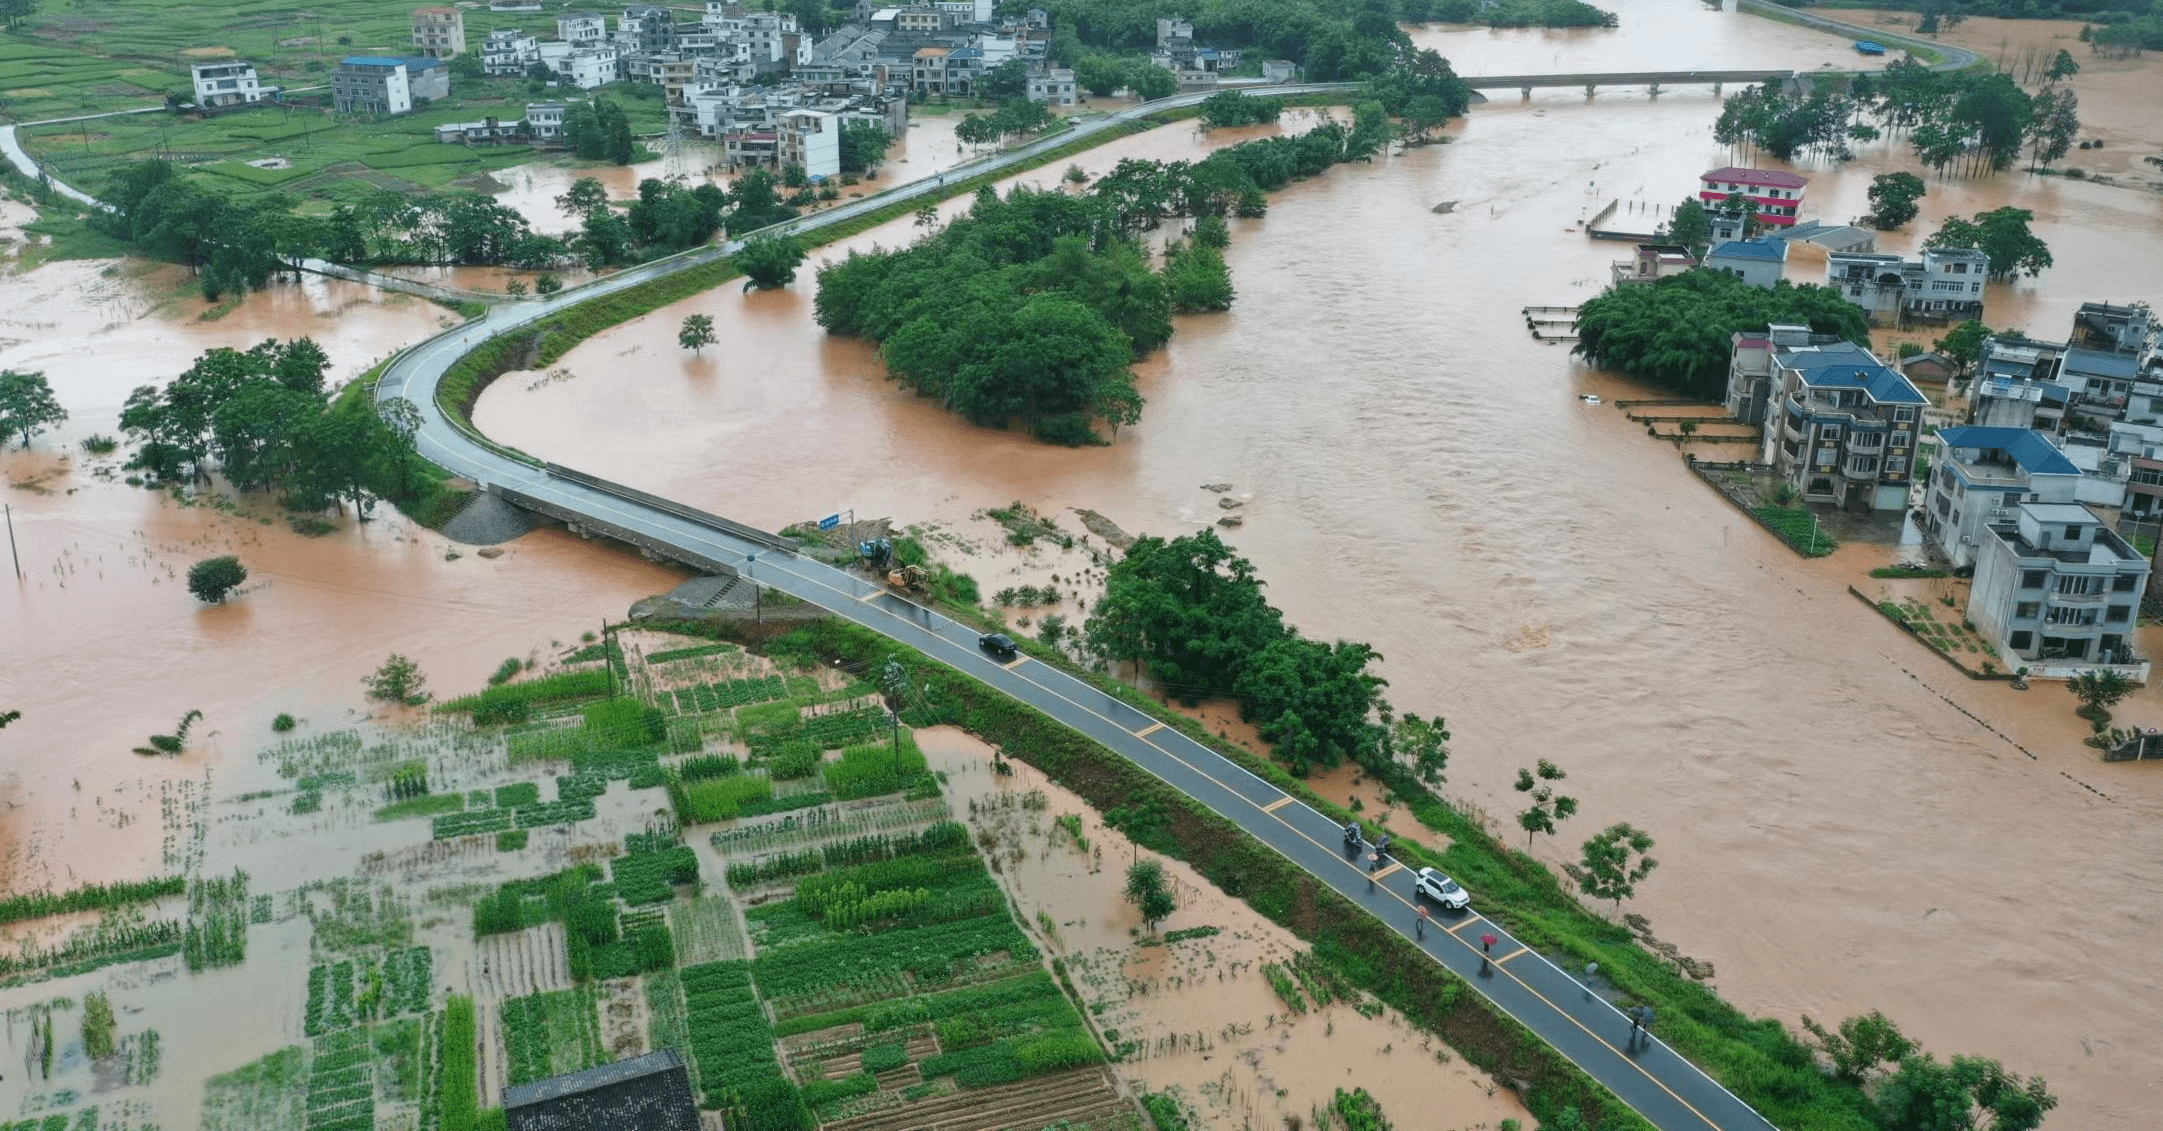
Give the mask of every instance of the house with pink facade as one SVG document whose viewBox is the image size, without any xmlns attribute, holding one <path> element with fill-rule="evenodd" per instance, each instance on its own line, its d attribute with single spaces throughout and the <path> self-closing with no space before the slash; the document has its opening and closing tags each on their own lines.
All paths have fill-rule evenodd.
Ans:
<svg viewBox="0 0 2163 1131">
<path fill-rule="evenodd" d="M 1724 207 L 1740 208 L 1742 199 L 1755 203 L 1759 222 L 1772 227 L 1786 227 L 1794 224 L 1808 178 L 1788 172 L 1739 167 L 1723 167 L 1702 174 L 1699 196 L 1708 208 L 1718 210 Z"/>
</svg>

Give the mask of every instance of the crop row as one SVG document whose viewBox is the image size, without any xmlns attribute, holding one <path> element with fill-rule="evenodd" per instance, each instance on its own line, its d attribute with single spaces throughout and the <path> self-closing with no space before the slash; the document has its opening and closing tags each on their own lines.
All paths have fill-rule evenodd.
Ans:
<svg viewBox="0 0 2163 1131">
<path fill-rule="evenodd" d="M 950 1074 L 961 1088 L 997 1086 L 1103 1061 L 1103 1051 L 1085 1028 L 1065 1028 L 926 1058 L 918 1065 L 926 1080 Z"/>
<path fill-rule="evenodd" d="M 1004 953 L 1012 962 L 1035 961 L 1039 953 L 1007 914 L 1000 914 L 863 936 L 849 935 L 793 945 L 760 955 L 757 963 L 759 986 L 769 998 L 812 994 L 828 987 L 861 984 L 874 979 L 906 975 L 918 984 L 937 984 L 954 979 L 962 964 Z"/>
<path fill-rule="evenodd" d="M 174 876 L 149 881 L 106 884 L 88 884 L 63 892 L 36 892 L 0 899 L 0 925 L 67 913 L 106 909 L 180 894 L 187 888 L 183 877 Z"/>
<path fill-rule="evenodd" d="M 354 1008 L 352 978 L 353 962 L 346 961 L 334 964 L 313 966 L 310 970 L 304 1028 L 305 1035 L 312 1036 L 349 1027 L 354 1023 Z"/>
<path fill-rule="evenodd" d="M 440 1131 L 473 1131 L 478 1111 L 477 1042 L 475 1007 L 471 997 L 453 994 L 447 1002 L 442 1033 L 438 1090 L 441 1112 Z"/>
<path fill-rule="evenodd" d="M 315 1040 L 310 1065 L 306 1105 L 306 1125 L 309 1131 L 372 1131 L 374 1112 L 374 1061 L 368 1033 L 360 1028 L 326 1035 Z"/>
<path fill-rule="evenodd" d="M 433 987 L 432 951 L 424 945 L 392 951 L 384 958 L 383 969 L 386 992 L 384 1015 L 391 1016 L 402 1013 L 424 1013 L 428 1010 Z"/>
<path fill-rule="evenodd" d="M 705 656 L 738 653 L 741 649 L 739 645 L 724 643 L 714 643 L 659 651 L 648 654 L 645 659 L 649 665 Z"/>
<path fill-rule="evenodd" d="M 698 861 L 695 853 L 688 845 L 672 844 L 666 848 L 639 850 L 635 847 L 630 853 L 611 862 L 611 876 L 622 899 L 632 907 L 666 902 L 673 897 L 673 885 L 694 885 L 699 879 Z"/>
<path fill-rule="evenodd" d="M 505 1000 L 500 1009 L 510 1084 L 522 1084 L 598 1065 L 604 1061 L 595 999 L 589 990 L 564 990 L 536 994 Z"/>
<path fill-rule="evenodd" d="M 727 681 L 677 689 L 671 693 L 676 708 L 686 714 L 712 712 L 730 708 L 773 701 L 787 697 L 785 682 L 780 675 Z"/>
<path fill-rule="evenodd" d="M 1043 1000 L 1065 1000 L 1049 972 L 1038 969 L 1027 974 L 982 985 L 932 994 L 922 994 L 845 1010 L 797 1017 L 776 1026 L 778 1032 L 785 1036 L 858 1023 L 866 1033 L 880 1033 L 929 1022 Z"/>
<path fill-rule="evenodd" d="M 690 1047 L 698 1065 L 706 1106 L 730 1109 L 729 1126 L 761 1131 L 803 1131 L 812 1124 L 799 1091 L 781 1072 L 774 1053 L 773 1032 L 751 983 L 749 965 L 742 962 L 717 962 L 686 968 L 681 974 L 689 1015 Z"/>
<path fill-rule="evenodd" d="M 950 814 L 943 800 L 935 796 L 864 808 L 844 814 L 836 809 L 821 809 L 751 826 L 744 826 L 712 834 L 712 843 L 729 855 L 739 856 L 813 838 L 853 836 L 861 839 L 929 821 L 944 821 Z M 859 862 L 859 860 L 829 860 L 829 864 Z"/>
</svg>

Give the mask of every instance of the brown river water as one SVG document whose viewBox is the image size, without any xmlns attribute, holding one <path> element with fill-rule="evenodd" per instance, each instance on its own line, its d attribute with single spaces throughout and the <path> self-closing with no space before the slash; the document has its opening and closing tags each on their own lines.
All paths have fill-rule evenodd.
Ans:
<svg viewBox="0 0 2163 1131">
<path fill-rule="evenodd" d="M 1182 534 L 1223 514 L 1203 483 L 1230 483 L 1246 525 L 1227 533 L 1303 631 L 1375 642 L 1399 708 L 1446 714 L 1456 737 L 1448 793 L 1508 821 L 1515 769 L 1545 755 L 1563 764 L 1584 809 L 1544 859 L 1618 819 L 1652 830 L 1663 864 L 1634 903 L 1665 939 L 1718 966 L 1720 991 L 1745 1009 L 1789 1021 L 1882 1009 L 1938 1053 L 1984 1053 L 2050 1078 L 2064 1127 L 2136 1128 L 2161 1106 L 2163 991 L 2149 958 L 2163 896 L 2163 787 L 2149 767 L 2097 763 L 2063 691 L 1968 683 L 1841 590 L 1897 551 L 1858 544 L 1805 564 L 1686 474 L 1672 448 L 1578 394 L 1649 395 L 1524 335 L 1519 307 L 1583 301 L 1627 249 L 1570 230 L 1609 200 L 1662 207 L 1692 192 L 1699 171 L 1734 160 L 1709 138 L 1718 105 L 1708 91 L 1503 94 L 1451 129 L 1455 142 L 1338 170 L 1279 194 L 1267 219 L 1234 222 L 1232 313 L 1183 319 L 1169 348 L 1137 365 L 1148 417 L 1111 447 L 1074 452 L 963 424 L 890 385 L 863 343 L 826 338 L 811 319 L 812 282 L 745 296 L 727 287 L 603 335 L 561 360 L 569 381 L 503 380 L 480 403 L 482 429 L 518 447 L 769 527 L 841 509 L 966 529 L 975 510 L 1021 499 L 1075 527 L 1067 508 L 1089 507 L 1136 533 Z M 0 834 L 11 888 L 156 871 L 159 778 L 197 782 L 244 762 L 281 709 L 326 723 L 365 709 L 356 680 L 393 649 L 414 656 L 443 691 L 473 687 L 502 657 L 541 651 L 672 582 L 673 572 L 545 531 L 487 562 L 388 516 L 319 540 L 98 479 L 74 442 L 113 423 L 128 388 L 175 373 L 207 346 L 315 333 L 346 376 L 439 325 L 440 309 L 340 283 L 276 289 L 207 324 L 167 277 L 115 278 L 103 264 L 62 264 L 6 279 L 0 365 L 46 369 L 75 419 L 27 452 L 0 456 L 29 579 L 0 610 L 0 699 L 26 713 L 6 734 Z M 2014 173 L 1984 181 L 1932 181 L 1921 220 L 1880 247 L 1908 251 L 1942 218 L 2018 202 L 2058 259 L 2041 278 L 1991 287 L 1987 320 L 2057 335 L 2080 301 L 2153 298 L 2163 247 L 2163 198 L 2139 189 Z M 1848 64 L 1846 41 L 1674 0 L 1622 0 L 1616 33 L 1416 29 L 1466 72 Z M 2162 148 L 2156 61 L 2095 62 L 2070 41 L 2073 25 L 1970 20 L 1958 36 L 1983 52 L 2061 35 L 2087 68 L 2074 83 L 2106 149 L 2073 163 L 2120 175 Z M 1178 159 L 1258 133 L 1176 124 L 1101 147 L 1076 161 L 1096 174 L 1126 155 Z M 1805 210 L 1835 221 L 1861 214 L 1870 175 L 1909 164 L 1881 149 L 1840 168 L 1814 168 Z M 213 547 L 233 547 L 256 572 L 245 597 L 219 609 L 194 606 L 176 576 Z M 207 715 L 187 758 L 150 764 L 126 752 L 193 706 Z M 674 328 L 692 310 L 712 314 L 722 341 L 701 359 L 675 347 Z M 1058 567 L 996 559 L 964 566 L 988 580 Z M 559 188 L 536 171 L 511 194 L 538 211 Z M 2125 719 L 2163 718 L 2163 692 L 2148 689 L 2119 709 Z M 906 219 L 819 254 L 911 239 Z M 1790 259 L 1791 278 L 1820 278 L 1821 255 L 1805 248 Z M 125 790 L 134 820 L 97 815 Z"/>
</svg>

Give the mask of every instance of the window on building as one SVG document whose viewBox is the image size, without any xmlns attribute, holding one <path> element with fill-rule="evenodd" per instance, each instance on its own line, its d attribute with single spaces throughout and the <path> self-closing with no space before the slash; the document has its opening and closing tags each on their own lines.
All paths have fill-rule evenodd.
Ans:
<svg viewBox="0 0 2163 1131">
<path fill-rule="evenodd" d="M 2126 623 L 2130 621 L 2133 607 L 2126 605 L 2114 605 L 2109 608 L 2105 620 L 2111 623 Z"/>
<path fill-rule="evenodd" d="M 1885 461 L 1884 469 L 1887 474 L 1897 474 L 1906 472 L 1908 462 L 1906 456 L 1892 456 Z"/>
<path fill-rule="evenodd" d="M 2075 596 L 2086 595 L 2093 591 L 2089 583 L 2099 579 L 2075 575 L 2058 578 L 2054 591 L 2059 594 Z"/>
<path fill-rule="evenodd" d="M 2017 631 L 2009 634 L 2008 641 L 2009 647 L 2016 651 L 2024 651 L 2030 649 L 2033 645 L 2033 633 L 2029 631 Z"/>
<path fill-rule="evenodd" d="M 2045 587 L 2049 578 L 2049 571 L 2043 570 L 2026 570 L 2022 572 L 2021 589 L 2041 589 Z"/>
<path fill-rule="evenodd" d="M 2113 578 L 2112 591 L 2121 593 L 2132 592 L 2137 588 L 2139 580 L 2138 576 L 2127 574 L 2120 574 Z"/>
<path fill-rule="evenodd" d="M 2064 538 L 2073 541 L 2077 541 L 2081 539 L 2084 528 L 2080 525 L 2074 524 L 2069 524 L 2064 527 Z"/>
<path fill-rule="evenodd" d="M 2040 616 L 2041 606 L 2040 602 L 2021 602 L 2016 604 L 2014 615 L 2015 619 L 2027 620 Z"/>
</svg>

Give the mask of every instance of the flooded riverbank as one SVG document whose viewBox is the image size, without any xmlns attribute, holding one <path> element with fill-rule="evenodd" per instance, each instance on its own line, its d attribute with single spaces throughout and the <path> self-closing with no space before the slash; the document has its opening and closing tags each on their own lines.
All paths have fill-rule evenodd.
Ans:
<svg viewBox="0 0 2163 1131">
<path fill-rule="evenodd" d="M 825 337 L 811 320 L 811 280 L 780 293 L 706 295 L 694 305 L 727 328 L 704 370 L 673 347 L 674 310 L 597 338 L 563 360 L 579 379 L 530 393 L 508 382 L 484 396 L 477 419 L 493 437 L 746 520 L 777 525 L 836 509 L 961 524 L 973 510 L 1019 499 L 1051 514 L 1088 507 L 1136 533 L 1187 533 L 1223 513 L 1204 484 L 1234 483 L 1245 525 L 1228 534 L 1303 632 L 1373 641 L 1398 708 L 1445 714 L 1456 736 L 1448 792 L 1508 821 L 1516 769 L 1544 756 L 1564 764 L 1584 811 L 1540 855 L 1562 859 L 1585 834 L 1620 819 L 1651 829 L 1665 865 L 1634 902 L 1665 938 L 1718 966 L 1721 991 L 1744 1008 L 1788 1021 L 1883 1009 L 1942 1055 L 1979 1051 L 2051 1079 L 2072 1124 L 2134 1128 L 2163 1065 L 2140 1037 L 2163 1018 L 2163 988 L 2145 973 L 2143 908 L 2163 893 L 2157 826 L 2163 787 L 2143 766 L 2099 764 L 2063 690 L 1967 682 L 1843 591 L 1893 552 L 1856 543 L 1819 562 L 1802 562 L 1688 474 L 1669 445 L 1578 395 L 1658 396 L 1524 335 L 1520 307 L 1575 304 L 1599 290 L 1622 246 L 1587 242 L 1576 226 L 1611 200 L 1662 208 L 1694 191 L 1698 173 L 1736 158 L 1710 139 L 1718 104 L 1707 91 L 1551 91 L 1485 105 L 1452 129 L 1455 142 L 1332 172 L 1278 194 L 1267 219 L 1235 222 L 1230 262 L 1240 298 L 1228 315 L 1182 318 L 1171 346 L 1136 366 L 1148 409 L 1111 449 L 1071 451 L 964 425 L 887 383 L 864 344 Z M 1911 251 L 1942 219 L 2014 203 L 2033 210 L 2058 264 L 2040 277 L 1990 287 L 1988 321 L 2059 334 L 2080 301 L 2145 298 L 2163 252 L 2158 199 L 2122 186 L 2013 173 L 1985 180 L 1931 180 L 1921 219 L 1879 247 Z M 1676 52 L 1803 68 L 1843 58 L 1844 45 L 1746 16 L 1623 5 L 1623 21 L 1673 19 Z M 1539 65 L 1541 49 L 1590 71 L 1650 64 L 1591 34 L 1475 32 L 1457 65 L 1467 72 Z M 1911 166 L 1903 151 L 1880 145 L 1843 167 L 1814 166 L 1805 212 L 1840 221 L 1862 214 L 1871 175 Z M 1191 158 L 1219 139 L 1183 124 L 1118 143 L 1139 155 Z M 2022 891 L 2054 892 L 2052 923 L 2012 941 L 2003 931 Z M 2148 120 L 2100 84 L 2083 105 L 2095 122 Z M 1799 250 L 1789 277 L 1822 278 L 1822 252 Z M 889 244 L 911 238 L 906 220 L 858 239 Z M 2149 688 L 2127 710 L 2155 710 L 2163 693 Z"/>
<path fill-rule="evenodd" d="M 989 746 L 963 732 L 942 726 L 916 732 L 918 744 L 946 779 L 948 796 L 996 858 L 1002 882 L 1042 947 L 1063 961 L 1106 1042 L 1127 1051 L 1118 1071 L 1141 1087 L 1174 1093 L 1212 1131 L 1293 1126 L 1327 1105 L 1336 1088 L 1364 1087 L 1398 1126 L 1454 1131 L 1496 1127 L 1505 1119 L 1534 1122 L 1508 1087 L 1457 1060 L 1443 1044 L 1377 1003 L 1338 1001 L 1292 1007 L 1273 989 L 1263 967 L 1287 965 L 1306 945 L 1177 861 L 1162 860 L 1180 908 L 1151 936 L 1122 894 L 1126 865 L 1143 856 L 1082 800 L 1021 764 L 1010 777 L 993 774 Z M 1208 929 L 1217 932 L 1166 944 L 1161 933 Z"/>
</svg>

